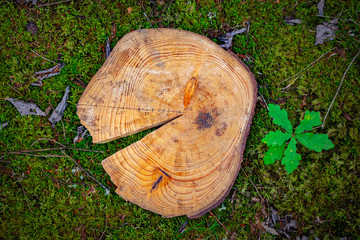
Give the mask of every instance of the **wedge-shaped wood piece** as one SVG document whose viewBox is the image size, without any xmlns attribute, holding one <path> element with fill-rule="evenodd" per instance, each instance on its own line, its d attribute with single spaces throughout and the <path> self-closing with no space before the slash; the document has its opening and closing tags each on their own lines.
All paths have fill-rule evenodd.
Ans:
<svg viewBox="0 0 360 240">
<path fill-rule="evenodd" d="M 186 215 L 191 218 L 199 217 L 219 205 L 228 193 L 238 174 L 242 160 L 242 156 L 254 111 L 256 96 L 256 83 L 253 76 L 245 65 L 234 55 L 224 50 L 205 37 L 187 31 L 168 29 L 150 29 L 131 32 L 122 38 L 115 47 L 107 60 L 89 84 L 78 104 L 78 115 L 93 137 L 93 142 L 105 142 L 156 126 L 163 125 L 137 142 L 105 159 L 102 164 L 117 188 L 116 192 L 123 198 L 149 210 L 167 217 Z"/>
</svg>

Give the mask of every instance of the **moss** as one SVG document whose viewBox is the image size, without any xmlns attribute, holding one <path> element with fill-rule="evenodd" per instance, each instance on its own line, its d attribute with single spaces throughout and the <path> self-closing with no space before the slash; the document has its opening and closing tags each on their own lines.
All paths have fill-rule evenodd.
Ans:
<svg viewBox="0 0 360 240">
<path fill-rule="evenodd" d="M 127 33 L 140 28 L 165 27 L 184 29 L 205 35 L 216 41 L 216 36 L 230 30 L 243 27 L 246 21 L 250 20 L 250 34 L 234 36 L 232 49 L 249 65 L 257 80 L 260 92 L 268 103 L 280 103 L 288 112 L 293 125 L 297 125 L 299 120 L 306 110 L 319 111 L 324 116 L 348 65 L 358 50 L 360 9 L 358 1 L 325 1 L 325 15 L 333 17 L 341 13 L 338 29 L 335 40 L 314 47 L 316 25 L 331 18 L 317 17 L 316 1 L 215 1 L 179 0 L 167 1 L 162 5 L 155 1 L 87 1 L 61 2 L 50 6 L 38 7 L 19 5 L 9 1 L 0 3 L 0 38 L 1 42 L 0 67 L 0 122 L 10 122 L 0 133 L 0 152 L 16 151 L 28 149 L 58 147 L 56 143 L 44 140 L 33 143 L 37 140 L 44 138 L 55 140 L 67 146 L 73 146 L 73 140 L 80 122 L 76 114 L 76 105 L 85 87 L 78 82 L 87 84 L 105 60 L 104 46 L 108 37 L 113 33 L 112 46 Z M 270 205 L 276 208 L 281 215 L 291 214 L 297 218 L 299 226 L 292 236 L 315 236 L 321 238 L 360 237 L 358 202 L 360 143 L 358 136 L 359 122 L 359 58 L 350 69 L 328 117 L 324 129 L 317 129 L 321 133 L 328 133 L 335 145 L 335 149 L 318 153 L 302 148 L 298 148 L 303 158 L 299 167 L 292 175 L 287 175 L 280 163 L 268 166 L 263 165 L 264 152 L 268 149 L 260 141 L 267 132 L 276 129 L 262 104 L 257 104 L 256 111 L 244 155 L 243 167 L 229 195 L 221 206 L 212 211 L 230 232 L 235 232 L 240 239 L 271 238 L 258 224 L 265 219 L 263 212 Z M 67 150 L 65 151 L 111 190 L 111 195 L 104 195 L 105 191 L 83 173 L 76 171 L 76 167 L 68 158 L 39 157 L 9 154 L 0 154 L 0 238 L 55 238 L 161 239 L 230 238 L 226 230 L 209 214 L 198 219 L 190 220 L 182 233 L 177 231 L 187 217 L 166 219 L 123 200 L 114 193 L 114 186 L 100 164 L 101 160 L 141 138 L 151 130 L 104 144 L 93 144 L 91 136 L 76 144 L 76 148 L 88 148 L 105 153 L 98 153 Z M 71 85 L 71 96 L 62 121 L 53 130 L 46 117 L 32 116 L 20 116 L 14 107 L 3 98 L 11 97 L 35 102 L 43 110 L 58 103 L 67 85 Z M 54 61 L 60 61 L 66 64 L 59 75 L 45 80 L 43 88 L 31 86 L 34 72 L 52 67 L 53 63 L 37 56 L 34 52 Z M 294 82 L 285 80 L 299 72 L 327 51 L 331 51 L 311 67 L 305 70 Z M 302 24 L 295 26 L 284 24 L 284 18 L 289 16 L 302 19 Z M 32 20 L 40 30 L 35 36 L 26 31 L 26 24 Z M 257 189 L 268 205 L 252 200 L 259 197 Z M 291 83 L 288 89 L 282 89 Z"/>
</svg>

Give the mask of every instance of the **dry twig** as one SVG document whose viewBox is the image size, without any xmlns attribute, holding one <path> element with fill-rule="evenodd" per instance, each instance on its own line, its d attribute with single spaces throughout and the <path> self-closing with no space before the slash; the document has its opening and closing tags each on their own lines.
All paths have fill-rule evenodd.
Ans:
<svg viewBox="0 0 360 240">
<path fill-rule="evenodd" d="M 265 204 L 265 201 L 259 192 L 257 188 L 253 182 L 248 176 L 242 167 L 242 170 L 245 175 L 250 181 L 254 187 L 257 192 L 259 196 L 262 200 Z"/>
<path fill-rule="evenodd" d="M 360 53 L 360 49 L 358 52 L 352 60 L 348 66 L 345 72 L 344 73 L 342 78 L 335 95 L 329 107 L 325 116 L 322 124 L 321 127 L 323 130 L 325 123 L 326 119 L 335 100 L 337 96 L 340 91 L 342 85 L 347 73 L 349 70 L 351 66 Z"/>
<path fill-rule="evenodd" d="M 68 2 L 73 1 L 71 0 L 66 0 L 62 1 L 52 3 L 49 3 L 36 6 L 38 7 L 41 8 L 39 7 L 44 7 L 52 5 L 55 5 Z"/>
<path fill-rule="evenodd" d="M 258 93 L 261 97 L 265 104 L 267 109 L 269 110 L 268 105 L 265 99 L 261 93 L 260 92 L 259 90 Z"/>
<path fill-rule="evenodd" d="M 52 148 L 40 149 L 26 150 L 22 150 L 10 152 L 0 152 L 0 154 L 20 154 L 24 153 L 39 152 L 47 151 L 62 150 L 75 150 L 89 152 L 103 153 L 103 151 L 92 150 L 86 149 L 77 148 L 65 147 L 58 147 L 56 148 Z"/>
<path fill-rule="evenodd" d="M 100 182 L 87 171 L 72 158 L 68 155 L 66 154 L 64 150 L 60 151 L 65 155 L 63 156 L 68 158 L 81 170 L 90 178 L 102 187 L 105 191 L 105 195 L 108 195 L 110 192 L 111 191 L 107 188 Z"/>
<path fill-rule="evenodd" d="M 24 195 L 26 201 L 29 209 L 31 213 L 32 212 L 34 211 L 32 209 L 27 198 L 26 192 L 25 191 L 21 183 L 19 181 L 18 183 L 21 188 Z"/>
<path fill-rule="evenodd" d="M 215 218 L 215 219 L 226 231 L 227 232 L 233 237 L 236 238 L 238 235 L 235 233 L 230 232 L 220 220 L 219 220 L 211 211 L 209 212 L 211 216 Z"/>
<path fill-rule="evenodd" d="M 17 153 L 20 155 L 24 155 L 38 157 L 52 157 L 57 158 L 66 157 L 62 155 L 47 154 L 45 155 L 39 154 L 23 153 Z"/>
<path fill-rule="evenodd" d="M 35 141 L 31 144 L 30 148 L 36 143 L 40 141 L 45 141 L 43 140 L 50 141 L 51 141 L 58 144 L 63 147 L 66 148 L 66 146 L 55 140 L 47 138 L 41 138 Z"/>
<path fill-rule="evenodd" d="M 336 48 L 333 48 L 331 49 L 327 52 L 323 54 L 318 58 L 307 66 L 300 71 L 296 74 L 284 80 L 279 84 L 281 84 L 295 77 L 295 78 L 289 85 L 282 89 L 283 90 L 285 90 L 291 86 L 301 75 L 301 73 L 311 67 L 318 61 L 323 57 L 330 52 Z"/>
<path fill-rule="evenodd" d="M 59 64 L 57 63 L 56 62 L 51 60 L 44 57 L 38 53 L 36 51 L 32 50 L 33 53 L 38 56 L 42 58 L 47 61 L 51 62 L 55 64 Z"/>
</svg>

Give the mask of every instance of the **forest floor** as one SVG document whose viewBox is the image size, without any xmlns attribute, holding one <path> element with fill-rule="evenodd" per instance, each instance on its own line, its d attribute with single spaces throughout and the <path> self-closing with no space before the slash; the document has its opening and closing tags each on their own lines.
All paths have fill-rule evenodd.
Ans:
<svg viewBox="0 0 360 240">
<path fill-rule="evenodd" d="M 277 239 L 281 238 L 320 239 L 360 239 L 360 139 L 359 135 L 360 123 L 360 57 L 356 58 L 359 49 L 360 31 L 360 2 L 355 0 L 325 1 L 323 16 L 319 16 L 318 1 L 278 1 L 163 0 L 151 1 L 106 1 L 98 0 L 76 1 L 1 1 L 0 6 L 0 77 L 0 239 L 212 239 Z M 115 187 L 100 164 L 102 160 L 148 134 L 151 130 L 103 144 L 94 144 L 88 132 L 76 139 L 81 124 L 76 112 L 76 105 L 89 82 L 105 61 L 107 38 L 111 48 L 126 34 L 136 29 L 161 27 L 187 30 L 206 36 L 220 45 L 219 36 L 233 30 L 249 27 L 246 33 L 235 35 L 230 49 L 247 64 L 257 80 L 259 96 L 252 125 L 244 153 L 242 168 L 229 194 L 219 207 L 199 218 L 189 220 L 185 216 L 167 219 L 123 200 L 115 192 Z M 268 114 L 267 105 L 271 102 L 288 111 L 290 122 L 296 127 L 307 110 L 320 112 L 322 120 L 330 110 L 323 127 L 312 132 L 327 134 L 334 144 L 334 148 L 319 153 L 299 145 L 297 152 L 303 157 L 298 168 L 288 175 L 280 161 L 266 166 L 263 159 L 268 147 L 260 141 L 270 131 L 279 130 Z M 334 39 L 315 45 L 317 25 L 335 20 L 339 21 L 330 28 L 336 30 Z M 70 84 L 70 93 L 62 119 L 53 128 L 48 119 Z M 35 104 L 44 112 L 39 115 L 21 115 L 7 98 Z M 289 25 L 285 20 L 301 19 L 301 24 Z M 37 72 L 58 66 L 44 74 Z M 45 76 L 41 84 L 35 84 L 41 76 Z"/>
</svg>

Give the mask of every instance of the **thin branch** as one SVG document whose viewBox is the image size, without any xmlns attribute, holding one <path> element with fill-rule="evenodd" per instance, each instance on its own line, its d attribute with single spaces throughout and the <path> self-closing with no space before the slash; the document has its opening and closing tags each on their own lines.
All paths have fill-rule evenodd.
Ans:
<svg viewBox="0 0 360 240">
<path fill-rule="evenodd" d="M 64 123 L 62 119 L 58 114 L 50 102 L 49 103 L 49 104 L 52 109 L 54 113 L 55 111 L 55 114 L 59 117 L 62 124 L 64 136 L 64 139 L 66 139 L 66 136 Z M 55 125 L 54 123 L 53 125 Z"/>
<path fill-rule="evenodd" d="M 1 160 L 0 161 L 0 162 L 7 163 L 13 163 L 11 161 Z"/>
<path fill-rule="evenodd" d="M 358 23 L 352 19 L 351 18 L 349 19 L 335 17 L 329 16 L 325 16 L 317 15 L 318 17 L 329 18 L 333 18 L 331 19 L 338 18 L 339 20 L 350 21 L 354 23 L 357 25 L 359 25 L 359 23 Z"/>
<path fill-rule="evenodd" d="M 37 154 L 23 153 L 19 152 L 21 153 L 18 153 L 18 155 L 24 155 L 38 157 L 53 157 L 57 158 L 56 157 L 58 158 L 65 157 L 64 155 L 60 155 L 46 154 L 48 155 Z"/>
<path fill-rule="evenodd" d="M 71 185 L 75 184 L 82 185 L 87 185 L 84 183 L 76 183 L 70 182 L 68 179 L 66 182 L 52 177 L 45 173 L 45 171 L 41 168 L 42 171 L 44 175 L 55 183 L 58 183 L 64 185 Z"/>
<path fill-rule="evenodd" d="M 101 240 L 105 234 L 107 226 L 107 216 L 105 219 L 105 224 L 104 231 L 103 231 L 101 236 L 100 236 L 99 240 Z"/>
<path fill-rule="evenodd" d="M 32 50 L 33 53 L 38 56 L 44 59 L 45 60 L 46 60 L 55 64 L 59 64 L 57 63 L 56 62 L 51 60 L 44 57 L 38 53 L 36 51 Z"/>
<path fill-rule="evenodd" d="M 269 110 L 268 105 L 265 99 L 261 93 L 260 92 L 259 90 L 258 93 L 261 97 L 265 104 L 267 109 Z"/>
<path fill-rule="evenodd" d="M 210 213 L 209 211 L 210 215 L 214 217 L 215 219 L 226 231 L 227 232 L 233 237 L 235 238 L 239 236 L 235 233 L 230 232 L 220 220 L 210 211 Z"/>
<path fill-rule="evenodd" d="M 98 184 L 105 190 L 105 195 L 108 195 L 110 192 L 111 191 L 107 188 L 100 182 L 88 172 L 72 158 L 68 155 L 66 154 L 64 150 L 60 151 L 63 153 L 65 157 L 69 158 L 73 163 L 89 177 Z"/>
<path fill-rule="evenodd" d="M 20 154 L 24 153 L 39 152 L 47 151 L 62 150 L 75 150 L 89 152 L 103 153 L 103 151 L 90 150 L 86 149 L 77 148 L 65 147 L 59 147 L 55 148 L 40 149 L 26 150 L 22 150 L 10 152 L 0 152 L 0 154 Z"/>
<path fill-rule="evenodd" d="M 350 68 L 353 63 L 359 55 L 360 53 L 360 49 L 358 52 L 352 60 L 348 66 L 345 72 L 344 73 L 342 78 L 335 95 L 329 107 L 325 116 L 322 124 L 321 127 L 323 130 L 325 123 L 326 119 L 335 100 L 340 91 L 341 87 L 346 76 L 348 71 L 349 71 Z"/>
<path fill-rule="evenodd" d="M 264 203 L 265 201 L 259 192 L 257 188 L 253 182 L 248 176 L 242 167 L 242 170 L 245 175 L 250 181 L 254 187 L 257 192 L 259 196 L 262 200 Z"/>
<path fill-rule="evenodd" d="M 71 0 L 65 0 L 63 1 L 55 2 L 53 3 L 49 3 L 36 6 L 38 7 L 43 7 L 47 6 L 60 4 L 63 3 L 73 1 Z"/>
<path fill-rule="evenodd" d="M 48 141 L 51 141 L 58 144 L 63 147 L 66 148 L 66 146 L 55 140 L 47 138 L 41 138 L 35 141 L 31 144 L 30 148 L 36 143 L 40 141 L 46 141 L 44 140 Z"/>
<path fill-rule="evenodd" d="M 16 92 L 21 96 L 22 96 L 15 88 L 8 83 L 5 83 L 9 86 Z"/>
<path fill-rule="evenodd" d="M 295 82 L 297 78 L 299 78 L 301 73 L 306 70 L 312 66 L 323 57 L 330 52 L 336 48 L 333 48 L 331 49 L 327 52 L 323 54 L 318 58 L 307 66 L 300 71 L 296 74 L 286 79 L 279 83 L 281 84 L 295 77 L 296 77 L 289 85 L 282 89 L 284 90 L 288 88 Z"/>
<path fill-rule="evenodd" d="M 34 212 L 33 211 L 28 201 L 26 193 L 21 183 L 19 181 L 18 183 L 20 186 L 24 195 L 26 201 L 29 208 L 30 212 Z"/>
<path fill-rule="evenodd" d="M 150 21 L 146 13 L 144 11 L 143 13 L 149 23 L 152 29 L 153 26 Z"/>
</svg>

